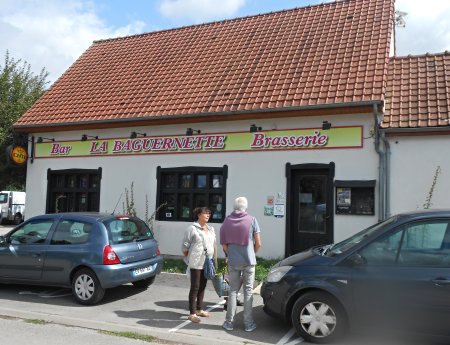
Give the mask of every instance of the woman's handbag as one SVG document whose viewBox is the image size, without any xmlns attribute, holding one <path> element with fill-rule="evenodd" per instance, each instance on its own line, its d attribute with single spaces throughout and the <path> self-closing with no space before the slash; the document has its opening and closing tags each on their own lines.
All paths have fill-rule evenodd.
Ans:
<svg viewBox="0 0 450 345">
<path fill-rule="evenodd" d="M 204 273 L 204 275 L 207 280 L 211 280 L 215 277 L 216 273 L 215 264 L 215 260 L 211 257 L 208 254 L 204 236 L 205 235 L 201 234 L 202 239 L 205 253 L 205 259 L 203 267 Z M 215 242 L 214 245 L 215 247 Z"/>
<path fill-rule="evenodd" d="M 205 260 L 203 268 L 204 272 L 204 275 L 206 279 L 211 280 L 216 276 L 216 272 L 214 264 L 213 258 L 209 257 L 206 252 L 206 248 L 205 250 Z"/>
<path fill-rule="evenodd" d="M 229 295 L 230 286 L 224 274 L 220 275 L 216 275 L 212 281 L 215 290 L 219 297 L 225 297 Z"/>
</svg>

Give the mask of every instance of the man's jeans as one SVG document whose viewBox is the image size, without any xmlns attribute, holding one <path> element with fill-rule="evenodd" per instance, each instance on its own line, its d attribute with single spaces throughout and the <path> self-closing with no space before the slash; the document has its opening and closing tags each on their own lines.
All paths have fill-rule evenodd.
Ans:
<svg viewBox="0 0 450 345">
<path fill-rule="evenodd" d="M 237 307 L 237 293 L 240 288 L 242 282 L 244 295 L 244 324 L 249 324 L 253 322 L 253 314 L 252 310 L 253 300 L 253 289 L 255 274 L 255 266 L 249 266 L 229 266 L 229 279 L 230 289 L 227 308 L 226 321 L 233 322 Z"/>
</svg>

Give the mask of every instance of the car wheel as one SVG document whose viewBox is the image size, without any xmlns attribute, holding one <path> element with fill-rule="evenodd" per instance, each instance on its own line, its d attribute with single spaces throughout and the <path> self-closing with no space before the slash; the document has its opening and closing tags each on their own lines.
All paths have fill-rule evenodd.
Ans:
<svg viewBox="0 0 450 345">
<path fill-rule="evenodd" d="M 89 269 L 85 268 L 78 271 L 74 276 L 72 282 L 72 292 L 75 299 L 78 303 L 86 305 L 92 305 L 97 303 L 103 298 L 105 293 L 105 289 L 101 285 L 97 277 L 93 271 Z"/>
<path fill-rule="evenodd" d="M 299 335 L 309 342 L 316 343 L 327 343 L 335 340 L 344 334 L 347 327 L 347 320 L 346 315 L 339 303 L 329 294 L 321 292 L 310 292 L 301 296 L 295 303 L 291 314 L 292 323 Z"/>
<path fill-rule="evenodd" d="M 137 288 L 144 289 L 148 288 L 151 284 L 153 284 L 155 280 L 155 276 L 154 276 L 141 280 L 132 282 L 133 286 Z"/>
</svg>

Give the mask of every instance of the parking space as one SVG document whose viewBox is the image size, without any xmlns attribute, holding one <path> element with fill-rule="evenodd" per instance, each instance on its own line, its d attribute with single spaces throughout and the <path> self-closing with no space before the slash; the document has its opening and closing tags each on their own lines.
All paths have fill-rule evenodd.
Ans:
<svg viewBox="0 0 450 345">
<path fill-rule="evenodd" d="M 153 335 L 163 339 L 190 344 L 212 343 L 217 344 L 224 344 L 250 342 L 256 344 L 285 344 L 294 345 L 302 343 L 302 339 L 298 338 L 287 325 L 266 315 L 262 309 L 262 300 L 259 295 L 255 295 L 254 302 L 254 314 L 258 327 L 254 332 L 248 333 L 243 330 L 242 313 L 242 307 L 238 307 L 235 330 L 231 332 L 224 331 L 221 327 L 225 317 L 225 312 L 223 306 L 224 300 L 218 297 L 212 287 L 208 286 L 205 296 L 206 308 L 210 313 L 212 317 L 202 319 L 201 324 L 194 324 L 187 321 L 188 309 L 187 297 L 189 288 L 189 280 L 185 275 L 173 274 L 160 274 L 155 283 L 146 291 L 138 290 L 130 284 L 109 290 L 101 304 L 89 307 L 79 305 L 72 299 L 69 289 L 12 285 L 0 285 L 0 314 L 28 318 L 43 319 L 60 323 L 98 329 L 119 330 L 132 330 L 136 332 Z"/>
</svg>

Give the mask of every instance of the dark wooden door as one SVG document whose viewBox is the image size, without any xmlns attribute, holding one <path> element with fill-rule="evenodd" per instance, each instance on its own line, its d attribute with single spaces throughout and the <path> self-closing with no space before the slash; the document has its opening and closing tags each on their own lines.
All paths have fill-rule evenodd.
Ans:
<svg viewBox="0 0 450 345">
<path fill-rule="evenodd" d="M 304 168 L 292 170 L 291 175 L 289 206 L 290 214 L 290 222 L 288 238 L 291 242 L 288 247 L 290 254 L 294 254 L 314 246 L 331 243 L 333 240 L 333 201 L 332 192 L 333 174 L 328 167 L 322 168 L 311 165 Z"/>
</svg>

